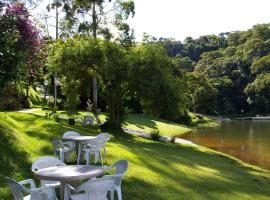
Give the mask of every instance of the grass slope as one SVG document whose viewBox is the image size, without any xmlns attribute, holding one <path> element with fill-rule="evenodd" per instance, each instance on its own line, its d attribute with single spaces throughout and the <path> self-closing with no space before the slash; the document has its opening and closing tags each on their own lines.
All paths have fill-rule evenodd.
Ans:
<svg viewBox="0 0 270 200">
<path fill-rule="evenodd" d="M 180 135 L 189 131 L 192 130 L 185 126 L 170 122 L 166 120 L 163 120 L 159 118 L 151 116 L 140 114 L 131 114 L 129 115 L 128 115 L 124 123 L 123 122 L 123 127 L 128 129 L 140 131 L 149 133 L 155 129 L 157 129 L 160 131 L 160 135 L 169 136 Z"/>
<path fill-rule="evenodd" d="M 153 141 L 131 136 L 123 133 L 115 133 L 115 137 L 108 143 L 108 151 L 107 164 L 111 164 L 120 159 L 129 159 L 129 169 L 123 180 L 123 198 L 127 200 L 143 199 L 148 200 L 177 200 L 181 199 L 198 200 L 223 200 L 236 200 L 243 199 L 247 200 L 252 199 L 265 200 L 269 199 L 270 192 L 270 173 L 255 167 L 241 163 L 240 161 L 208 149 Z M 0 143 L 1 147 L 0 154 L 0 176 L 10 176 L 18 180 L 29 178 L 33 176 L 30 170 L 31 162 L 38 157 L 44 155 L 53 155 L 50 139 L 61 136 L 65 130 L 76 130 L 83 134 L 94 135 L 98 133 L 99 129 L 91 127 L 69 126 L 65 124 L 58 124 L 57 122 L 33 115 L 24 113 L 6 112 L 8 113 L 0 113 Z M 3 180 L 0 180 L 0 199 L 8 200 L 12 198 Z"/>
</svg>

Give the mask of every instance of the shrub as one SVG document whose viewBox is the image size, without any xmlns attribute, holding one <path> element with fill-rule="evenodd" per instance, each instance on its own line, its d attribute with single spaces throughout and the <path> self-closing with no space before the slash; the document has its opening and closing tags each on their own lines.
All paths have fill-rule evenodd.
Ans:
<svg viewBox="0 0 270 200">
<path fill-rule="evenodd" d="M 170 142 L 174 144 L 175 142 L 176 137 L 174 135 L 170 140 Z"/>
<path fill-rule="evenodd" d="M 151 135 L 152 140 L 157 141 L 159 141 L 160 137 L 160 133 L 159 130 L 155 129 L 156 130 L 151 131 L 150 135 Z"/>
<path fill-rule="evenodd" d="M 7 85 L 1 90 L 0 91 L 0 110 L 17 110 L 27 105 L 27 102 L 24 96 L 18 92 L 15 86 L 11 85 Z"/>
</svg>

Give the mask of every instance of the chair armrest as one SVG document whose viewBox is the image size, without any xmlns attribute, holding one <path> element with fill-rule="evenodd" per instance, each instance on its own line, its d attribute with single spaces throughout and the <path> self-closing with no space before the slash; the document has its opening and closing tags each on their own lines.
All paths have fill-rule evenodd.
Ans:
<svg viewBox="0 0 270 200">
<path fill-rule="evenodd" d="M 72 186 L 68 184 L 66 184 L 65 187 L 70 190 L 75 191 L 77 190 Z"/>
<path fill-rule="evenodd" d="M 74 144 L 72 142 L 68 141 L 69 142 L 62 142 L 62 147 L 66 147 L 72 149 L 74 148 Z"/>
<path fill-rule="evenodd" d="M 47 199 L 50 200 L 57 200 L 56 196 L 55 195 L 55 191 L 53 186 L 45 186 L 43 187 L 37 188 L 30 191 L 29 192 L 30 194 L 41 193 L 46 193 L 48 195 Z"/>
<path fill-rule="evenodd" d="M 31 190 L 31 193 L 38 192 L 46 191 L 47 192 L 54 189 L 52 186 L 44 186 L 42 187 L 36 188 Z"/>
<path fill-rule="evenodd" d="M 105 175 L 102 177 L 107 177 L 118 178 L 124 176 L 121 174 L 113 174 L 111 175 Z"/>
<path fill-rule="evenodd" d="M 114 168 L 116 167 L 112 165 L 108 166 L 104 165 L 103 167 L 102 165 L 102 169 L 105 171 L 109 171 L 113 169 Z"/>
<path fill-rule="evenodd" d="M 111 170 L 111 166 L 103 165 L 102 168 L 104 171 Z"/>
<path fill-rule="evenodd" d="M 36 186 L 33 180 L 31 179 L 26 179 L 28 180 L 24 180 L 19 182 L 18 183 L 23 186 L 24 185 L 25 185 L 29 184 L 31 189 L 35 189 L 36 187 Z"/>
</svg>

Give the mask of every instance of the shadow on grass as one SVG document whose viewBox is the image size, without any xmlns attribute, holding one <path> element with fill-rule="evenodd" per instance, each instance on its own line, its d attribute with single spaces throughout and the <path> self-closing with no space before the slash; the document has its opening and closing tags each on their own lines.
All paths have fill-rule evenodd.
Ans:
<svg viewBox="0 0 270 200">
<path fill-rule="evenodd" d="M 156 129 L 158 128 L 156 122 L 149 116 L 138 114 L 132 114 L 127 118 L 126 122 L 128 122 L 126 123 L 124 121 L 123 125 L 128 125 L 126 124 L 129 123 L 130 123 L 136 126 L 141 129 L 145 129 L 145 127 L 152 129 Z"/>
<path fill-rule="evenodd" d="M 113 141 L 130 152 L 134 153 L 139 161 L 131 161 L 131 164 L 139 165 L 143 165 L 151 171 L 161 175 L 165 178 L 163 181 L 174 184 L 163 185 L 167 183 L 157 184 L 144 183 L 142 179 L 133 181 L 141 182 L 140 184 L 136 184 L 137 190 L 144 190 L 145 186 L 153 189 L 148 191 L 155 196 L 154 192 L 158 189 L 160 194 L 163 189 L 166 194 L 174 193 L 179 195 L 179 198 L 174 198 L 178 195 L 174 195 L 170 198 L 166 195 L 153 198 L 152 199 L 221 199 L 229 198 L 234 195 L 245 196 L 249 199 L 254 195 L 267 199 L 270 194 L 270 177 L 262 175 L 262 171 L 241 165 L 239 161 L 226 156 L 209 151 L 202 151 L 194 147 L 183 146 L 175 144 L 174 145 L 161 142 L 157 142 L 138 140 L 131 138 L 127 140 L 118 138 L 117 140 Z M 128 187 L 126 192 L 131 197 L 128 199 L 135 199 L 136 194 L 131 187 Z M 190 190 L 192 195 L 198 194 L 198 197 L 190 197 Z M 195 171 L 186 171 L 186 169 L 193 170 Z M 178 185 L 178 188 L 172 187 Z"/>
<path fill-rule="evenodd" d="M 225 156 L 193 147 L 152 141 L 139 138 L 117 131 L 113 131 L 114 138 L 109 142 L 108 147 L 117 149 L 116 155 L 108 152 L 108 157 L 110 161 L 118 159 L 122 159 L 126 156 L 130 156 L 130 167 L 128 172 L 123 181 L 123 198 L 128 200 L 139 199 L 177 200 L 180 199 L 231 199 L 232 196 L 238 195 L 239 199 L 252 199 L 251 196 L 256 194 L 257 199 L 267 199 L 270 194 L 270 177 L 260 171 L 256 171 L 252 168 L 245 167 L 237 161 Z M 1 176 L 12 176 L 18 180 L 31 177 L 30 165 L 28 156 L 25 152 L 21 152 L 19 148 L 16 144 L 16 139 L 13 135 L 12 131 L 0 126 L 0 137 L 1 153 L 0 157 L 1 165 L 0 170 Z M 16 112 L 16 120 L 27 125 L 22 129 L 28 136 L 48 141 L 54 137 L 61 137 L 66 130 L 74 130 L 86 135 L 96 135 L 99 130 L 92 127 L 71 126 L 67 124 L 61 124 L 44 118 L 25 114 L 18 117 Z M 52 155 L 52 150 L 48 144 L 43 145 L 38 154 L 41 155 L 48 153 Z M 1 189 L 0 199 L 8 199 L 9 192 L 6 191 L 6 186 L 3 193 Z M 142 175 L 147 170 L 150 174 Z M 4 182 L 0 182 L 1 186 L 5 186 Z M 129 176 L 130 171 L 133 171 L 133 175 Z M 126 149 L 128 154 L 123 153 Z"/>
<path fill-rule="evenodd" d="M 0 145 L 1 149 L 0 154 L 0 164 L 1 162 L 0 171 L 0 186 L 1 188 L 0 199 L 11 199 L 11 195 L 4 179 L 3 178 L 7 176 L 13 178 L 18 181 L 23 179 L 26 177 L 30 177 L 32 174 L 30 168 L 31 170 L 31 164 L 29 160 L 28 159 L 28 153 L 20 149 L 19 145 L 17 143 L 17 139 L 14 135 L 13 131 L 4 126 L 0 123 Z"/>
</svg>

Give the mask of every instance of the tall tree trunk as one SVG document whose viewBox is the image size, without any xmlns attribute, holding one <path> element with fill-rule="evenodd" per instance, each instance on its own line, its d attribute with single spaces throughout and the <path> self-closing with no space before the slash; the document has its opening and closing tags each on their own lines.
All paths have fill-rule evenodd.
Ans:
<svg viewBox="0 0 270 200">
<path fill-rule="evenodd" d="M 56 72 L 54 75 L 54 109 L 58 108 L 57 107 L 57 92 L 56 77 Z M 55 8 L 56 12 L 56 41 L 58 38 L 58 5 L 56 5 L 56 10 Z"/>
<path fill-rule="evenodd" d="M 93 111 L 97 119 L 98 119 L 97 114 L 97 78 L 95 72 L 93 75 Z M 92 13 L 93 27 L 93 36 L 96 41 L 97 38 L 97 21 L 96 8 L 96 4 L 94 0 L 93 5 Z"/>
</svg>

